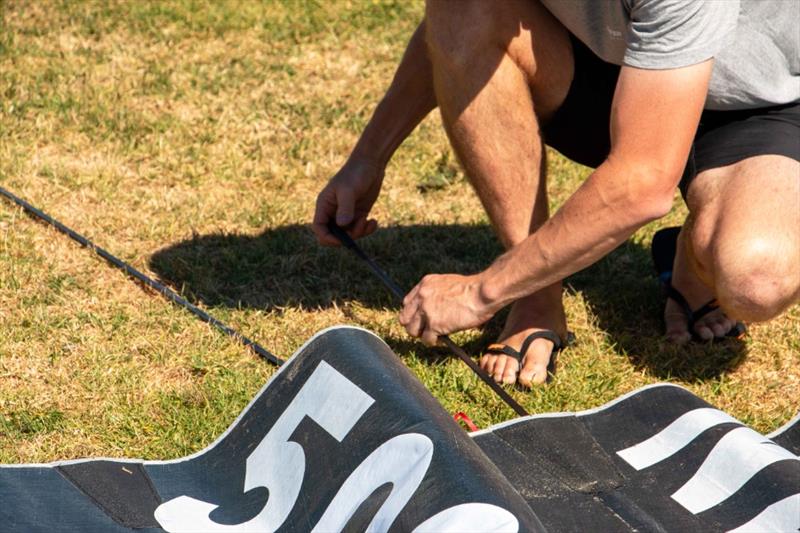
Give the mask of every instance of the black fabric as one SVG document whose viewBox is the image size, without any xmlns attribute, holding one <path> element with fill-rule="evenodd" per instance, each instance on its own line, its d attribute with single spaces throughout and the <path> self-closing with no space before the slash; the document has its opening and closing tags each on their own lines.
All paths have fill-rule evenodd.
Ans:
<svg viewBox="0 0 800 533">
<path fill-rule="evenodd" d="M 305 473 L 301 498 L 278 531 L 307 531 L 312 529 L 351 473 L 378 447 L 395 437 L 411 432 L 426 435 L 435 445 L 435 452 L 426 476 L 392 526 L 392 531 L 411 531 L 425 519 L 454 505 L 475 501 L 502 506 L 519 518 L 521 531 L 542 531 L 541 525 L 495 466 L 487 462 L 479 449 L 385 344 L 372 334 L 352 328 L 338 328 L 317 337 L 304 347 L 301 353 L 286 363 L 279 374 L 220 443 L 205 453 L 189 461 L 146 466 L 164 502 L 184 495 L 226 508 L 231 523 L 243 522 L 265 506 L 263 501 L 254 503 L 254 508 L 243 508 L 242 489 L 247 471 L 246 460 L 251 451 L 268 433 L 323 361 L 376 400 L 340 442 L 307 416 L 291 435 L 290 440 L 301 445 L 305 453 Z M 369 497 L 374 499 L 380 496 L 378 491 Z"/>
<path fill-rule="evenodd" d="M 412 531 L 435 516 L 468 520 L 469 525 L 498 511 L 504 530 L 533 531 L 725 531 L 739 527 L 783 499 L 800 493 L 800 462 L 786 451 L 800 448 L 797 418 L 774 435 L 774 445 L 684 389 L 669 385 L 653 386 L 591 411 L 521 418 L 468 437 L 380 338 L 357 328 L 334 328 L 318 335 L 289 360 L 218 441 L 194 455 L 170 461 L 121 462 L 110 460 L 87 460 L 47 465 L 0 465 L 0 532 L 110 533 L 137 531 L 202 531 L 249 523 L 247 529 L 305 533 L 315 528 L 355 532 L 374 527 L 373 520 L 385 511 L 379 531 Z M 723 485 L 730 470 L 748 474 L 722 498 L 694 512 L 672 496 L 693 479 Z M 637 468 L 620 451 L 650 441 L 654 440 L 672 451 Z M 713 418 L 689 438 L 666 430 L 673 422 L 698 410 Z M 707 476 L 699 472 L 712 455 L 730 467 Z M 720 445 L 734 431 L 749 438 Z M 320 524 L 332 509 L 338 517 L 323 528 Z M 763 457 L 766 465 L 754 468 L 750 459 Z M 800 527 L 784 521 L 783 530 Z"/>
<path fill-rule="evenodd" d="M 57 467 L 58 471 L 94 502 L 116 522 L 122 526 L 138 529 L 158 526 L 153 514 L 161 501 L 142 465 L 138 463 L 126 463 L 102 460 L 97 461 L 66 464 Z"/>
<path fill-rule="evenodd" d="M 516 421 L 479 434 L 474 437 L 488 457 L 501 468 L 508 479 L 526 500 L 547 529 L 554 531 L 727 531 L 745 524 L 771 505 L 800 492 L 800 462 L 795 459 L 779 460 L 757 471 L 730 496 L 702 511 L 693 514 L 672 496 L 695 476 L 714 452 L 718 452 L 720 441 L 733 431 L 748 431 L 737 422 L 719 420 L 667 456 L 644 468 L 634 469 L 618 452 L 651 439 L 681 417 L 698 409 L 709 409 L 708 404 L 682 388 L 663 385 L 648 388 L 600 409 L 571 415 L 533 417 Z M 796 420 L 772 440 L 789 450 L 800 438 Z M 739 449 L 726 459 L 732 469 L 741 468 L 740 460 L 759 450 L 765 443 Z M 674 438 L 663 436 L 662 444 Z M 705 479 L 709 484 L 721 481 Z"/>
<path fill-rule="evenodd" d="M 734 525 L 744 523 L 753 516 L 753 509 L 762 509 L 777 501 L 796 495 L 800 486 L 800 461 L 794 460 L 786 460 L 769 465 L 755 475 L 735 494 L 717 506 L 697 515 L 704 521 L 713 525 L 721 530 L 728 530 Z M 797 507 L 798 515 L 800 515 L 800 507 Z"/>
<path fill-rule="evenodd" d="M 565 480 L 559 477 L 559 472 L 551 468 L 547 459 L 538 453 L 539 448 L 532 453 L 526 453 L 505 439 L 500 430 L 477 435 L 475 439 L 489 459 L 497 463 L 509 481 L 534 510 L 548 531 L 581 532 L 603 532 L 632 531 L 609 507 L 598 505 L 597 496 L 591 493 L 572 490 Z"/>
<path fill-rule="evenodd" d="M 781 432 L 772 438 L 776 443 L 794 453 L 795 455 L 800 456 L 800 419 L 796 419 L 792 423 L 788 424 L 784 431 Z"/>
<path fill-rule="evenodd" d="M 599 58 L 579 40 L 572 35 L 571 39 L 574 62 L 574 76 L 565 100 L 550 120 L 541 126 L 543 139 L 547 145 L 557 150 L 570 159 L 588 167 L 595 168 L 605 161 L 610 151 L 610 123 L 611 105 L 620 70 L 619 66 L 604 62 Z"/>
<path fill-rule="evenodd" d="M 679 187 L 684 198 L 692 181 L 699 172 L 729 165 L 751 157 L 762 155 L 781 155 L 800 161 L 800 102 L 765 108 L 731 111 L 719 111 L 705 110 L 702 115 Z M 574 77 L 564 102 L 551 119 L 541 127 L 544 142 L 570 159 L 588 167 L 595 168 L 605 161 L 610 151 L 610 125 L 611 107 L 621 67 L 604 61 L 598 57 L 576 37 L 571 36 L 574 64 Z"/>
<path fill-rule="evenodd" d="M 622 484 L 623 478 L 604 450 L 597 443 L 579 419 L 575 417 L 561 417 L 537 420 L 536 424 L 519 424 L 513 425 L 498 431 L 502 438 L 524 456 L 538 456 L 542 461 L 542 467 L 559 480 L 571 490 L 588 494 L 613 490 Z"/>
<path fill-rule="evenodd" d="M 780 155 L 800 161 L 800 102 L 761 109 L 733 111 L 703 111 L 691 154 L 680 187 L 682 194 L 686 196 L 690 182 L 700 172 L 733 164 L 748 158 L 763 155 Z"/>
</svg>

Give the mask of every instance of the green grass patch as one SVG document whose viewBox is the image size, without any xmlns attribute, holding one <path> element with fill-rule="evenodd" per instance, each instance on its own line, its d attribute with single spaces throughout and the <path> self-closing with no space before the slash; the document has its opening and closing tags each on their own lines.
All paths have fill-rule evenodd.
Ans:
<svg viewBox="0 0 800 533">
<path fill-rule="evenodd" d="M 25 411 L 15 411 L 3 414 L 0 418 L 0 435 L 10 438 L 27 438 L 33 435 L 58 431 L 64 427 L 65 423 L 65 416 L 61 411 L 55 410 L 50 411 L 39 412 Z"/>
</svg>

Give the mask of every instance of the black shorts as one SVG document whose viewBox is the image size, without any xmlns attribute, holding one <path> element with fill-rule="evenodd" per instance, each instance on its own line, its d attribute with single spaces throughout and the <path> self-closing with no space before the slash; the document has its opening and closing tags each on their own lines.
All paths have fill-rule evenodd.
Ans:
<svg viewBox="0 0 800 533">
<path fill-rule="evenodd" d="M 750 157 L 761 155 L 782 155 L 800 161 L 800 101 L 788 104 L 766 108 L 730 111 L 704 110 L 680 186 L 684 198 L 692 178 L 702 171 L 729 165 Z M 595 168 L 607 158 L 610 150 L 610 111 L 620 67 L 603 61 L 573 35 L 572 42 L 575 68 L 573 80 L 564 102 L 550 120 L 541 128 L 545 143 L 578 163 Z"/>
</svg>

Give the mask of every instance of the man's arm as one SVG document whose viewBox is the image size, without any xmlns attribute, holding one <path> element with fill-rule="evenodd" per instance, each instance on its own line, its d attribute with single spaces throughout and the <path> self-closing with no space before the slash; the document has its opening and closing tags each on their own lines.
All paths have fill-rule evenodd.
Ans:
<svg viewBox="0 0 800 533">
<path fill-rule="evenodd" d="M 619 79 L 612 108 L 611 129 L 612 148 L 609 157 L 582 185 L 553 217 L 535 233 L 500 257 L 485 271 L 474 276 L 437 275 L 427 276 L 407 295 L 400 320 L 409 332 L 430 344 L 440 335 L 481 324 L 504 306 L 587 267 L 621 244 L 639 227 L 666 214 L 671 207 L 675 188 L 680 180 L 703 107 L 712 68 L 712 60 L 691 66 L 668 70 L 646 70 L 623 66 Z"/>
<path fill-rule="evenodd" d="M 423 20 L 413 35 L 387 92 L 379 104 L 343 168 L 335 175 L 319 195 L 312 227 L 321 244 L 338 245 L 339 241 L 331 235 L 326 225 L 333 218 L 341 226 L 346 226 L 352 237 L 357 238 L 373 232 L 377 226 L 375 220 L 368 220 L 367 216 L 380 191 L 385 167 L 397 148 L 431 110 L 436 107 L 436 99 L 433 86 L 432 71 L 425 40 L 425 25 Z"/>
</svg>

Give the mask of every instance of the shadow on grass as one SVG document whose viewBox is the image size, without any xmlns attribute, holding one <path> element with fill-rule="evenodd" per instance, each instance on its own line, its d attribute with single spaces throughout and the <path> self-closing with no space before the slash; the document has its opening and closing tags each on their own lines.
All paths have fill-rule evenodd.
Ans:
<svg viewBox="0 0 800 533">
<path fill-rule="evenodd" d="M 709 343 L 692 342 L 682 346 L 676 346 L 664 340 L 662 315 L 665 299 L 654 274 L 649 249 L 632 241 L 627 241 L 604 259 L 569 278 L 566 283 L 567 290 L 582 296 L 597 319 L 599 328 L 606 332 L 616 352 L 626 355 L 636 367 L 648 369 L 651 374 L 661 379 L 675 378 L 686 381 L 697 381 L 715 378 L 735 368 L 742 362 L 746 345 L 739 339 L 726 339 Z"/>
<path fill-rule="evenodd" d="M 254 236 L 214 234 L 197 236 L 157 251 L 150 260 L 150 268 L 167 282 L 193 301 L 209 306 L 247 307 L 261 309 L 273 309 L 291 305 L 307 309 L 326 308 L 352 299 L 369 308 L 399 308 L 385 288 L 357 258 L 344 248 L 327 248 L 319 246 L 308 227 L 300 225 L 289 225 Z M 462 225 L 434 226 L 413 225 L 383 228 L 373 235 L 360 241 L 361 246 L 405 289 L 410 289 L 425 274 L 435 272 L 477 272 L 486 267 L 501 251 L 489 227 Z"/>
<path fill-rule="evenodd" d="M 152 270 L 191 300 L 205 305 L 268 310 L 289 306 L 318 310 L 354 300 L 369 308 L 398 309 L 398 305 L 362 263 L 346 250 L 320 247 L 306 225 L 289 225 L 254 236 L 223 234 L 200 235 L 157 251 L 150 260 Z M 652 374 L 662 379 L 672 377 L 689 381 L 714 378 L 733 368 L 741 361 L 744 350 L 742 341 L 730 340 L 712 345 L 671 346 L 663 341 L 661 317 L 663 297 L 651 270 L 649 251 L 630 240 L 601 261 L 567 280 L 567 289 L 583 297 L 617 351 L 629 357 L 636 366 L 648 368 Z M 426 273 L 445 272 L 471 273 L 481 271 L 502 251 L 490 228 L 484 225 L 413 225 L 388 227 L 361 241 L 362 247 L 404 288 L 409 289 Z M 469 353 L 480 353 L 500 332 L 504 313 L 487 324 L 482 335 L 465 346 Z M 387 339 L 393 350 L 413 349 L 408 339 Z M 445 355 L 436 350 L 432 356 L 435 361 Z"/>
</svg>

